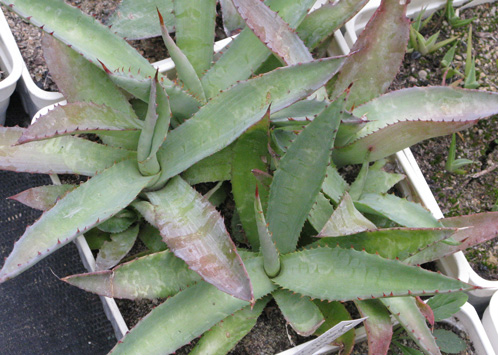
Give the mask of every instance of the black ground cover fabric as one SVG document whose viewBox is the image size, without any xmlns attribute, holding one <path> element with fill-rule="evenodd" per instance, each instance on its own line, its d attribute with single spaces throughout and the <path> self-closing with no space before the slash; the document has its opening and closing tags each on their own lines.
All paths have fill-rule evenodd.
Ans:
<svg viewBox="0 0 498 355">
<path fill-rule="evenodd" d="M 0 284 L 0 353 L 9 355 L 26 354 L 60 355 L 65 354 L 106 354 L 116 342 L 111 324 L 106 317 L 99 297 L 63 283 L 57 278 L 85 271 L 75 245 L 70 243 L 46 258 L 27 271 L 15 278 Z M 45 175 L 20 174 L 0 171 L 0 265 L 11 251 L 15 242 L 23 233 L 26 227 L 40 217 L 41 212 L 28 208 L 17 202 L 5 198 L 31 187 L 50 184 L 50 178 Z"/>
</svg>

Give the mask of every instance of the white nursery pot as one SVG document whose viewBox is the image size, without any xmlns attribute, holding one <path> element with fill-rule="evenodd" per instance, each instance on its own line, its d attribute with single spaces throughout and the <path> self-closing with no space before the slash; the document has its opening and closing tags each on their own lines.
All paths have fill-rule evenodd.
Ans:
<svg viewBox="0 0 498 355">
<path fill-rule="evenodd" d="M 495 292 L 490 301 L 488 306 L 485 311 L 483 316 L 482 321 L 484 328 L 490 340 L 494 350 L 498 355 L 498 291 Z"/>
<path fill-rule="evenodd" d="M 0 70 L 2 70 L 4 78 L 0 82 L 0 125 L 4 125 L 5 121 L 7 108 L 9 104 L 10 98 L 14 91 L 17 83 L 21 75 L 23 61 L 9 26 L 2 11 L 0 9 Z"/>
</svg>

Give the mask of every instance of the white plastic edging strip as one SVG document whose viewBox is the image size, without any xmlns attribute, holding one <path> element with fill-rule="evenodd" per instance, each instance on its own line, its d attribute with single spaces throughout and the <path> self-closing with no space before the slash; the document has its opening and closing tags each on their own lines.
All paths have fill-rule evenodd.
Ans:
<svg viewBox="0 0 498 355">
<path fill-rule="evenodd" d="M 489 305 L 486 309 L 483 316 L 482 321 L 485 330 L 491 342 L 493 348 L 496 354 L 498 354 L 498 291 L 495 292 L 490 301 Z"/>
</svg>

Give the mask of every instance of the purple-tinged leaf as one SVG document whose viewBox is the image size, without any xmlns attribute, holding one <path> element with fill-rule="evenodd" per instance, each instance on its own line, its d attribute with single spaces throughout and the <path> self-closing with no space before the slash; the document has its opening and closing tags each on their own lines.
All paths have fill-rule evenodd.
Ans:
<svg viewBox="0 0 498 355">
<path fill-rule="evenodd" d="M 68 192 L 76 188 L 77 185 L 63 184 L 61 185 L 51 185 L 35 187 L 21 192 L 8 198 L 18 201 L 23 204 L 32 208 L 44 211 L 48 210 L 54 206 L 56 202 Z"/>
<path fill-rule="evenodd" d="M 392 324 L 389 312 L 380 300 L 367 300 L 363 301 L 356 301 L 355 304 L 362 317 L 368 317 L 364 322 L 367 335 L 369 355 L 386 355 L 390 346 L 393 333 Z"/>
<path fill-rule="evenodd" d="M 44 57 L 52 77 L 68 102 L 91 102 L 100 105 L 106 105 L 114 109 L 122 112 L 124 117 L 135 115 L 128 100 L 121 90 L 113 83 L 104 71 L 88 61 L 78 53 L 63 43 L 57 40 L 53 36 L 45 35 L 42 38 L 42 44 L 44 51 Z"/>
<path fill-rule="evenodd" d="M 396 76 L 405 54 L 409 33 L 410 22 L 406 15 L 407 1 L 400 5 L 400 0 L 383 0 L 380 6 L 375 13 L 352 48 L 352 52 L 359 51 L 349 58 L 336 78 L 331 81 L 331 98 L 335 97 L 341 94 L 352 82 L 353 84 L 348 100 L 348 109 L 368 101 L 387 91 L 389 86 Z"/>
<path fill-rule="evenodd" d="M 96 259 L 96 270 L 106 270 L 112 268 L 120 262 L 122 258 L 126 256 L 133 246 L 137 237 L 139 230 L 139 226 L 137 223 L 136 225 L 120 233 L 111 234 L 111 241 L 106 241 L 100 249 Z"/>
<path fill-rule="evenodd" d="M 440 86 L 404 89 L 386 94 L 354 109 L 353 114 L 357 116 L 365 116 L 369 121 L 346 146 L 336 148 L 333 153 L 334 160 L 339 166 L 364 162 L 367 153 L 369 162 L 380 159 L 428 138 L 449 134 L 470 127 L 479 120 L 498 113 L 498 93 L 462 89 Z"/>
<path fill-rule="evenodd" d="M 91 176 L 113 165 L 115 162 L 136 157 L 136 152 L 105 146 L 80 138 L 67 136 L 36 142 L 31 142 L 20 145 L 15 145 L 26 129 L 18 127 L 0 127 L 0 169 L 19 172 L 55 174 L 77 174 Z"/>
<path fill-rule="evenodd" d="M 374 230 L 378 228 L 369 220 L 362 215 L 355 207 L 353 201 L 348 193 L 345 192 L 341 201 L 317 237 L 338 237 L 346 235 L 354 234 L 368 230 Z"/>
<path fill-rule="evenodd" d="M 142 128 L 142 122 L 135 116 L 128 115 L 106 106 L 102 106 L 91 103 L 78 102 L 57 106 L 41 117 L 24 131 L 18 142 L 19 144 L 66 135 L 78 133 L 98 133 L 101 131 L 114 131 L 119 130 L 134 131 Z"/>
<path fill-rule="evenodd" d="M 432 332 L 434 329 L 434 325 L 435 321 L 434 314 L 430 306 L 426 303 L 418 296 L 416 297 L 415 298 L 417 307 L 418 307 L 421 313 L 426 319 L 432 327 Z"/>
<path fill-rule="evenodd" d="M 75 239 L 79 235 L 110 218 L 128 205 L 153 178 L 141 176 L 133 160 L 127 160 L 115 165 L 94 177 L 67 194 L 51 209 L 43 214 L 41 218 L 27 228 L 20 240 L 15 243 L 13 251 L 6 260 L 4 265 L 0 272 L 0 283 L 13 278 L 56 250 Z"/>
<path fill-rule="evenodd" d="M 187 183 L 179 177 L 175 177 L 160 191 L 146 193 L 155 208 L 156 214 L 156 222 L 165 242 L 175 255 L 182 259 L 206 281 L 212 284 L 222 291 L 236 297 L 250 302 L 254 302 L 252 287 L 248 274 L 236 248 L 226 230 L 223 219 L 213 206 L 203 196 L 198 193 Z"/>
<path fill-rule="evenodd" d="M 293 29 L 275 12 L 262 2 L 258 0 L 232 0 L 235 6 L 247 25 L 260 40 L 274 53 L 279 57 L 288 65 L 292 65 L 312 61 L 313 59 L 308 49 Z"/>
<path fill-rule="evenodd" d="M 482 213 L 441 219 L 440 221 L 445 227 L 456 228 L 460 228 L 453 236 L 454 241 L 461 243 L 458 245 L 452 245 L 444 243 L 438 243 L 423 250 L 406 259 L 405 262 L 411 264 L 420 264 L 438 259 L 466 249 L 474 245 L 479 244 L 494 238 L 498 235 L 498 212 L 486 212 Z"/>
<path fill-rule="evenodd" d="M 441 353 L 430 330 L 427 325 L 425 317 L 421 313 L 417 305 L 414 297 L 390 297 L 381 300 L 393 315 L 405 329 L 407 333 L 424 352 L 429 355 L 440 355 Z"/>
</svg>

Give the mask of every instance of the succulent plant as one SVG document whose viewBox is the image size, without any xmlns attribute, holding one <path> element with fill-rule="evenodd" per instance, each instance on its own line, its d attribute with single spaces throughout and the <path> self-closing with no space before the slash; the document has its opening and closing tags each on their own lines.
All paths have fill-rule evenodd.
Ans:
<svg viewBox="0 0 498 355">
<path fill-rule="evenodd" d="M 348 56 L 314 59 L 310 51 L 318 46 L 326 46 L 331 35 L 367 2 L 358 0 L 331 1 L 308 15 L 314 0 L 253 0 L 222 2 L 227 15 L 233 4 L 239 15 L 226 18 L 225 27 L 234 32 L 242 22 L 246 25 L 219 58 L 213 58 L 215 1 L 162 1 L 156 10 L 155 1 L 123 1 L 111 29 L 58 0 L 11 0 L 2 2 L 45 30 L 46 58 L 53 76 L 69 103 L 54 108 L 27 128 L 0 127 L 0 169 L 47 174 L 76 174 L 91 177 L 80 185 L 45 186 L 31 189 L 12 198 L 44 211 L 42 217 L 26 230 L 0 271 L 0 283 L 9 280 L 83 233 L 98 249 L 98 272 L 67 277 L 63 280 L 91 292 L 120 299 L 167 298 L 118 343 L 112 353 L 170 353 L 204 333 L 192 353 L 225 353 L 249 331 L 271 295 L 292 327 L 303 336 L 323 332 L 322 324 L 331 325 L 350 317 L 341 301 L 353 301 L 362 315 L 370 317 L 365 322 L 371 354 L 386 354 L 392 337 L 391 312 L 426 354 L 440 353 L 426 321 L 427 307 L 420 302 L 419 296 L 470 290 L 473 286 L 417 266 L 494 237 L 498 228 L 496 212 L 437 220 L 420 205 L 389 192 L 404 176 L 382 170 L 387 156 L 420 140 L 461 130 L 498 112 L 497 94 L 446 87 L 411 88 L 384 94 L 395 76 L 406 49 L 409 33 L 406 5 L 396 0 L 384 0 Z M 176 82 L 161 74 L 113 31 L 130 38 L 161 35 L 176 66 Z M 244 226 L 235 246 L 213 202 L 225 199 L 219 184 L 228 180 L 236 207 L 233 215 Z M 146 255 L 127 262 L 121 262 L 138 237 L 147 247 Z M 363 166 L 351 185 L 341 177 L 339 168 L 353 163 Z M 206 195 L 200 194 L 192 185 L 218 182 Z M 142 19 L 145 26 L 130 22 L 129 18 Z M 174 25 L 176 42 L 168 34 Z M 353 348 L 351 336 L 343 345 Z"/>
</svg>

